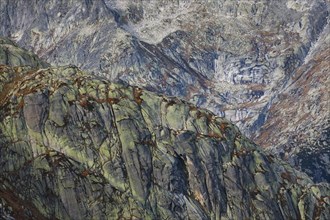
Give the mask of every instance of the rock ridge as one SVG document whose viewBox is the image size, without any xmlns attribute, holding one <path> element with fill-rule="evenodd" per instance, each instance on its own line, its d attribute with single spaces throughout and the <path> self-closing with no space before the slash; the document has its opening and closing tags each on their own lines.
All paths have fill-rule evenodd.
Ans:
<svg viewBox="0 0 330 220">
<path fill-rule="evenodd" d="M 227 120 L 177 98 L 162 96 L 136 87 L 110 82 L 104 78 L 87 74 L 73 66 L 34 69 L 30 67 L 13 67 L 1 65 L 0 92 L 1 96 L 0 109 L 0 192 L 2 217 L 11 216 L 17 219 L 27 218 L 44 219 L 233 219 L 326 219 L 330 216 L 329 209 L 329 184 L 314 184 L 308 176 L 294 169 L 289 165 L 262 150 L 241 134 L 237 127 Z"/>
</svg>

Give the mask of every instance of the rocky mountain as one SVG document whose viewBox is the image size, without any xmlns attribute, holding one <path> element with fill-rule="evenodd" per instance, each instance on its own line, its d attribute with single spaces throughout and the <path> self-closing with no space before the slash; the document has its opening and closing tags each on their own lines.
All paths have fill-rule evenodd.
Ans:
<svg viewBox="0 0 330 220">
<path fill-rule="evenodd" d="M 254 139 L 259 144 L 275 152 L 279 152 L 281 157 L 300 167 L 317 181 L 325 181 L 330 182 L 330 118 L 330 64 L 330 28 L 329 25 L 319 39 L 302 65 L 295 70 L 291 78 L 281 93 L 273 97 L 265 110 L 263 115 L 267 119 Z"/>
<path fill-rule="evenodd" d="M 73 66 L 57 67 L 44 67 L 35 56 L 27 57 L 28 52 L 17 48 L 9 41 L 1 40 L 1 53 L 0 62 L 19 66 L 0 65 L 0 217 L 6 219 L 277 219 L 330 219 L 330 188 L 328 183 L 314 184 L 307 175 L 296 170 L 286 163 L 266 153 L 243 135 L 231 122 L 210 112 L 185 101 L 160 95 L 121 83 L 112 83 L 105 78 L 86 73 Z"/>
<path fill-rule="evenodd" d="M 301 152 L 300 146 L 304 144 L 310 151 L 316 142 L 324 142 L 324 138 L 330 140 L 323 118 L 329 119 L 328 105 L 321 105 L 313 99 L 320 94 L 311 95 L 305 91 L 292 96 L 288 91 L 301 86 L 310 88 L 309 80 L 303 81 L 305 74 L 313 75 L 316 68 L 308 70 L 311 63 L 326 69 L 318 71 L 325 74 L 326 80 L 320 80 L 317 85 L 323 88 L 327 87 L 329 57 L 324 55 L 325 63 L 321 64 L 317 51 L 312 53 L 313 45 L 320 44 L 321 35 L 327 36 L 330 32 L 326 27 L 329 22 L 329 1 L 325 0 L 256 0 L 241 1 L 211 0 L 206 1 L 192 0 L 171 0 L 131 1 L 125 0 L 39 1 L 0 0 L 0 19 L 2 23 L 0 35 L 9 37 L 20 45 L 34 52 L 51 64 L 58 65 L 66 65 L 73 64 L 93 74 L 104 76 L 113 81 L 123 81 L 155 92 L 184 98 L 197 105 L 208 109 L 220 116 L 225 116 L 236 124 L 244 133 L 265 147 L 270 147 L 278 155 L 291 148 L 284 158 L 294 160 L 292 152 Z M 311 104 L 300 114 L 291 114 L 290 120 L 282 120 L 281 125 L 273 130 L 277 132 L 274 136 L 271 127 L 278 122 L 275 116 L 269 116 L 267 110 L 279 112 L 296 112 L 287 99 L 288 96 L 294 103 L 297 99 Z M 315 155 L 311 160 L 316 162 L 329 160 Z M 321 177 L 312 176 L 319 181 L 330 180 L 328 175 Z M 328 47 L 330 39 L 326 38 L 319 48 Z M 326 158 L 330 158 L 328 140 L 325 145 L 326 149 Z M 306 169 L 302 166 L 304 171 L 315 173 L 316 169 Z M 298 75 L 303 75 L 298 83 L 294 80 Z M 313 117 L 304 117 L 311 110 Z M 314 108 L 322 108 L 316 115 Z M 297 141 L 293 142 L 297 135 L 302 137 Z M 329 162 L 324 171 L 329 172 Z M 273 106 L 274 101 L 287 104 L 277 104 Z M 315 167 L 324 167 L 321 163 Z M 279 136 L 282 141 L 275 141 Z M 321 89 L 313 92 L 325 91 Z M 306 127 L 305 124 L 314 124 Z M 265 143 L 269 139 L 273 141 Z"/>
</svg>

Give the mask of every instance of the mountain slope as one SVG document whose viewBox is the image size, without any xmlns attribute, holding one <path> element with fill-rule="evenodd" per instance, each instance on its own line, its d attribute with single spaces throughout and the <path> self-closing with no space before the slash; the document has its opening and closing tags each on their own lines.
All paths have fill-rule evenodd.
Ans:
<svg viewBox="0 0 330 220">
<path fill-rule="evenodd" d="M 237 128 L 227 120 L 179 99 L 157 95 L 139 88 L 121 84 L 111 83 L 107 80 L 81 71 L 75 67 L 54 67 L 43 69 L 35 69 L 28 67 L 14 67 L 0 65 L 0 179 L 1 217 L 21 219 L 33 218 L 42 219 L 216 219 L 326 219 L 330 217 L 329 200 L 330 190 L 327 184 L 315 184 L 304 174 L 294 169 L 289 165 L 265 153 L 241 134 Z"/>
<path fill-rule="evenodd" d="M 265 122 L 254 138 L 257 143 L 281 155 L 283 159 L 289 160 L 294 164 L 300 167 L 317 181 L 325 181 L 330 182 L 330 168 L 329 164 L 330 154 L 330 129 L 329 125 L 330 119 L 330 92 L 329 88 L 330 82 L 330 37 L 329 33 L 330 27 L 328 26 L 309 55 L 301 66 L 295 70 L 292 77 L 281 93 L 273 97 L 264 114 L 266 118 Z"/>
<path fill-rule="evenodd" d="M 274 93 L 278 91 L 289 79 L 293 71 L 302 63 L 310 48 L 328 22 L 329 2 L 324 0 L 303 1 L 227 1 L 217 0 L 204 2 L 196 1 L 144 1 L 134 2 L 126 0 L 114 1 L 101 0 L 93 1 L 49 1 L 43 4 L 1 0 L 1 19 L 5 24 L 0 29 L 0 34 L 11 38 L 53 64 L 58 65 L 74 64 L 85 70 L 108 77 L 113 80 L 120 80 L 164 94 L 183 97 L 200 106 L 206 107 L 219 115 L 223 115 L 235 122 L 247 133 L 250 127 L 255 130 L 260 128 L 255 123 L 260 113 Z"/>
<path fill-rule="evenodd" d="M 329 28 L 325 28 L 329 22 L 329 0 L 294 0 L 226 1 L 222 0 L 198 1 L 170 1 L 166 0 L 152 1 L 105 0 L 87 1 L 58 1 L 52 0 L 41 3 L 37 1 L 0 0 L 0 19 L 3 24 L 0 28 L 0 35 L 6 36 L 53 64 L 58 65 L 73 64 L 93 74 L 104 76 L 114 81 L 123 81 L 158 93 L 181 97 L 197 105 L 208 109 L 220 116 L 225 116 L 236 124 L 244 133 L 263 146 L 271 149 L 278 154 L 285 154 L 284 159 L 295 160 L 296 154 L 306 149 L 301 143 L 306 142 L 308 146 L 321 146 L 317 143 L 329 138 L 324 121 L 330 120 L 327 105 L 320 105 L 314 98 L 306 93 L 291 95 L 288 90 L 302 86 L 308 86 L 308 81 L 302 82 L 303 77 L 298 81 L 294 81 L 297 73 L 306 71 L 305 56 L 316 56 L 313 63 L 325 69 L 311 68 L 308 75 L 314 76 L 323 73 L 323 78 L 328 75 L 328 65 L 317 58 L 320 46 L 311 54 L 312 45 L 318 42 L 321 33 L 329 35 Z M 329 143 L 309 160 L 316 164 L 314 168 L 301 165 L 299 158 L 295 163 L 312 176 L 317 181 L 328 181 L 328 174 Z M 290 116 L 295 117 L 295 99 L 310 103 L 310 109 L 320 109 L 316 115 L 312 112 L 314 126 L 304 126 L 311 123 L 311 117 L 305 117 L 308 110 L 297 117 L 295 123 L 288 123 L 292 120 L 284 120 L 287 116 L 275 112 L 291 112 Z M 327 79 L 318 81 L 317 87 L 323 88 L 328 87 Z M 281 125 L 271 129 L 279 120 Z M 293 141 L 297 136 L 301 136 L 299 141 Z M 329 45 L 329 41 L 323 41 L 323 45 Z M 323 166 L 316 163 L 321 159 Z M 316 174 L 322 168 L 322 175 Z M 273 105 L 273 101 L 283 103 Z M 271 145 L 267 140 L 274 140 Z M 291 88 L 286 87 L 292 82 Z M 268 114 L 269 107 L 272 112 Z"/>
</svg>

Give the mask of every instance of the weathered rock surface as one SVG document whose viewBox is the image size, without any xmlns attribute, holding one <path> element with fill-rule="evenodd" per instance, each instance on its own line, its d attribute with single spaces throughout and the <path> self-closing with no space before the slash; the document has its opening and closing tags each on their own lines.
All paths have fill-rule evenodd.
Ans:
<svg viewBox="0 0 330 220">
<path fill-rule="evenodd" d="M 323 31 L 323 35 L 329 35 L 329 29 L 324 28 L 329 21 L 329 0 L 263 0 L 233 1 L 217 0 L 201 1 L 197 0 L 185 1 L 170 1 L 166 0 L 148 1 L 109 0 L 83 1 L 58 1 L 52 0 L 42 3 L 36 1 L 0 0 L 0 19 L 3 24 L 0 28 L 0 34 L 9 37 L 28 49 L 33 51 L 50 63 L 58 65 L 74 64 L 90 72 L 104 76 L 112 80 L 119 80 L 164 94 L 182 97 L 198 105 L 211 110 L 219 116 L 225 116 L 236 124 L 244 133 L 263 145 L 265 140 L 280 137 L 291 141 L 297 133 L 280 132 L 273 136 L 265 129 L 276 122 L 267 120 L 274 117 L 266 117 L 266 110 L 280 106 L 270 107 L 275 99 L 280 101 L 286 97 L 287 87 L 294 78 L 294 73 L 300 71 L 307 55 Z M 282 125 L 292 131 L 298 130 L 303 132 L 303 139 L 292 146 L 300 152 L 299 146 L 310 139 L 323 142 L 311 127 L 300 129 L 306 124 L 312 123 L 321 128 L 317 133 L 323 133 L 323 123 L 317 125 L 299 114 L 294 120 L 301 119 L 301 123 L 289 123 L 290 120 L 285 120 Z M 274 142 L 278 155 L 282 150 L 283 142 Z M 312 96 L 303 94 L 297 98 L 305 101 Z M 309 100 L 314 109 L 325 107 Z M 294 110 L 287 105 L 281 105 L 288 111 Z M 325 87 L 325 82 L 320 81 L 318 86 Z M 293 86 L 310 86 L 300 83 Z M 325 180 L 329 177 L 323 177 L 314 180 Z M 321 157 L 317 156 L 313 160 L 319 161 Z M 315 121 L 322 121 L 323 115 Z M 329 45 L 329 41 L 325 41 L 325 45 Z M 327 112 L 323 109 L 321 113 Z"/>
<path fill-rule="evenodd" d="M 313 48 L 303 64 L 295 70 L 291 78 L 281 93 L 274 96 L 267 107 L 263 114 L 266 119 L 264 124 L 254 138 L 257 143 L 275 152 L 280 153 L 281 157 L 300 167 L 317 181 L 325 181 L 330 182 L 330 107 L 330 91 L 329 87 L 330 83 L 330 34 L 330 27 L 328 26 L 323 34 Z"/>
<path fill-rule="evenodd" d="M 94 1 L 48 1 L 44 4 L 2 0 L 1 9 L 1 18 L 5 24 L 0 29 L 0 33 L 13 39 L 53 64 L 62 65 L 74 64 L 84 69 L 116 80 L 120 79 L 130 83 L 170 95 L 181 96 L 220 115 L 225 115 L 233 121 L 237 122 L 239 127 L 246 129 L 251 126 L 271 97 L 290 77 L 294 69 L 301 65 L 311 46 L 326 25 L 328 13 L 328 2 L 323 0 L 303 1 L 237 1 L 209 1 L 205 3 L 198 1 L 147 1 L 133 2 L 125 0 L 115 1 L 100 0 Z"/>
<path fill-rule="evenodd" d="M 0 37 L 0 64 L 2 64 L 12 66 L 25 66 L 25 65 L 37 68 L 45 67 L 49 66 L 49 65 L 34 54 L 17 46 L 16 44 L 7 38 Z"/>
<path fill-rule="evenodd" d="M 328 184 L 314 184 L 308 176 L 294 169 L 288 164 L 269 155 L 242 135 L 236 127 L 227 120 L 179 99 L 157 95 L 139 88 L 110 82 L 106 79 L 87 74 L 74 67 L 49 68 L 36 70 L 29 67 L 12 67 L 0 65 L 0 74 L 0 213 L 2 218 L 31 219 L 288 219 L 330 219 L 329 202 L 330 189 Z"/>
</svg>

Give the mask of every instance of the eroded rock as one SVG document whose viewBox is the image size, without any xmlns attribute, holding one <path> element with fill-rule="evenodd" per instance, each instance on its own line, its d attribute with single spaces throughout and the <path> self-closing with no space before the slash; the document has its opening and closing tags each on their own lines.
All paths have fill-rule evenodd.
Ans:
<svg viewBox="0 0 330 220">
<path fill-rule="evenodd" d="M 1 88 L 8 88 L 1 91 L 1 100 L 0 143 L 0 195 L 2 207 L 6 207 L 16 219 L 28 218 L 45 219 L 53 218 L 60 219 L 236 219 L 289 219 L 329 218 L 329 186 L 325 184 L 316 185 L 304 174 L 294 169 L 289 165 L 269 155 L 242 135 L 237 128 L 227 120 L 179 99 L 160 96 L 147 91 L 120 84 L 112 83 L 102 78 L 89 75 L 74 67 L 64 67 L 35 70 L 25 69 L 19 72 L 13 67 L 1 67 Z M 20 75 L 20 84 L 12 83 Z M 9 98 L 15 95 L 16 101 Z M 21 104 L 16 100 L 25 100 Z"/>
</svg>

